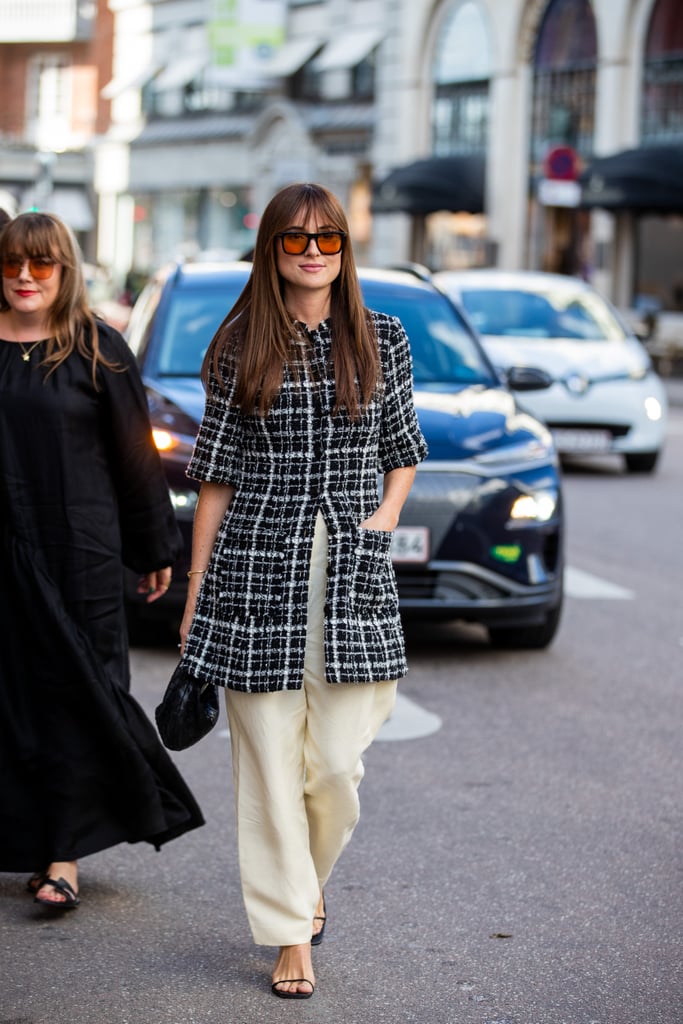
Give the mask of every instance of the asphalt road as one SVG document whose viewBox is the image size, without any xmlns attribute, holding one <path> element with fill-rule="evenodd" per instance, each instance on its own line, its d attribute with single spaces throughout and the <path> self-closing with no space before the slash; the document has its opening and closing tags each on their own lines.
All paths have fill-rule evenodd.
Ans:
<svg viewBox="0 0 683 1024">
<path fill-rule="evenodd" d="M 567 603 L 560 632 L 548 652 L 494 653 L 477 627 L 409 627 L 410 675 L 403 681 L 397 713 L 367 755 L 360 825 L 328 888 L 329 923 L 324 943 L 314 952 L 318 986 L 313 1000 L 288 1004 L 270 996 L 268 978 L 275 952 L 251 944 L 239 892 L 225 716 L 209 738 L 176 758 L 204 809 L 208 825 L 156 852 L 146 847 L 119 847 L 82 862 L 82 907 L 62 917 L 49 917 L 22 892 L 24 876 L 0 875 L 1 968 L 0 1024 L 272 1024 L 292 1020 L 317 1024 L 676 1024 L 683 1019 L 681 915 L 681 744 L 683 409 L 676 404 L 661 469 L 652 477 L 625 476 L 615 461 L 567 470 L 565 481 L 568 521 Z M 151 713 L 176 660 L 172 643 L 133 651 L 134 690 Z"/>
</svg>

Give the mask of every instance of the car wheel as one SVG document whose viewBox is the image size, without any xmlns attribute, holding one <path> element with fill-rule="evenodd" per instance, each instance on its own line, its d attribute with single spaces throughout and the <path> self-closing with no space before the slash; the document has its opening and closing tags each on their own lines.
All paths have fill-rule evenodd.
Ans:
<svg viewBox="0 0 683 1024">
<path fill-rule="evenodd" d="M 659 452 L 654 450 L 654 452 L 636 453 L 629 453 L 624 455 L 627 471 L 635 473 L 643 473 L 652 472 L 655 468 L 658 460 Z"/>
<path fill-rule="evenodd" d="M 513 627 L 488 627 L 488 633 L 492 645 L 498 648 L 517 649 L 543 649 L 551 643 L 557 631 L 560 621 L 562 604 L 560 603 L 547 614 L 543 622 L 537 625 Z"/>
</svg>

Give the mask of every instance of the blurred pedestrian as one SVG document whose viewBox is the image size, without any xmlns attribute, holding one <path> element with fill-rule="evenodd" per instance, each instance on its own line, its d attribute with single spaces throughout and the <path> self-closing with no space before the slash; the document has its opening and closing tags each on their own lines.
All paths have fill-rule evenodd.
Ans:
<svg viewBox="0 0 683 1024">
<path fill-rule="evenodd" d="M 37 901 L 59 911 L 78 907 L 78 859 L 123 842 L 147 841 L 157 846 L 202 823 L 201 812 L 142 710 L 129 693 L 128 651 L 123 600 L 123 563 L 144 575 L 140 585 L 151 602 L 166 592 L 180 541 L 158 455 L 153 444 L 145 394 L 128 346 L 115 330 L 94 318 L 89 309 L 78 250 L 70 231 L 55 215 L 28 212 L 14 218 L 0 234 L 2 285 L 0 310 L 0 617 L 3 632 L 0 665 L 0 871 L 34 871 L 28 886 Z"/>
<path fill-rule="evenodd" d="M 426 447 L 413 406 L 411 360 L 406 334 L 397 318 L 364 309 L 345 217 L 337 198 L 318 184 L 297 184 L 281 189 L 267 205 L 260 223 L 249 281 L 212 341 L 203 365 L 207 404 L 188 474 L 202 482 L 195 520 L 188 598 L 181 630 L 183 661 L 194 676 L 225 686 L 230 729 L 243 896 L 255 943 L 281 947 L 272 975 L 272 992 L 281 998 L 309 998 L 315 989 L 310 947 L 321 942 L 327 921 L 323 888 L 359 817 L 357 790 L 363 773 L 362 755 L 390 713 L 395 699 L 396 681 L 407 669 L 390 548 L 393 531 Z M 384 473 L 382 499 L 378 496 L 377 471 Z"/>
</svg>

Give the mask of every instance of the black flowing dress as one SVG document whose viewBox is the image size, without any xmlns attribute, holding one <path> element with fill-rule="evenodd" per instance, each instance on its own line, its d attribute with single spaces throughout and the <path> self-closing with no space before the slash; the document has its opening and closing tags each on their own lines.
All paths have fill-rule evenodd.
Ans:
<svg viewBox="0 0 683 1024">
<path fill-rule="evenodd" d="M 129 692 L 128 646 L 123 601 L 123 564 L 143 574 L 170 565 L 178 552 L 179 538 L 158 454 L 153 445 L 145 395 L 134 360 L 123 338 L 106 324 L 97 323 L 101 350 L 121 371 L 97 367 L 98 388 L 93 387 L 90 361 L 74 353 L 50 375 L 40 366 L 42 345 L 36 346 L 27 362 L 18 343 L 0 342 L 0 871 L 44 870 L 51 861 L 71 861 L 123 842 L 147 841 L 157 846 L 203 823 L 202 812 L 159 739 L 155 728 Z"/>
</svg>

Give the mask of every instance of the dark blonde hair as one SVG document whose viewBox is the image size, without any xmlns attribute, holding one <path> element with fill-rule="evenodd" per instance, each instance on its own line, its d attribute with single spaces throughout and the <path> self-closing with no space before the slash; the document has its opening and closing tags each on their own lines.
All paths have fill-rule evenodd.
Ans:
<svg viewBox="0 0 683 1024">
<path fill-rule="evenodd" d="M 97 364 L 101 363 L 111 369 L 118 369 L 100 353 L 96 320 L 89 307 L 88 296 L 82 269 L 80 250 L 69 228 L 56 215 L 40 212 L 26 212 L 9 221 L 0 234 L 0 263 L 10 256 L 26 258 L 40 256 L 52 258 L 61 266 L 61 279 L 58 293 L 50 310 L 48 322 L 49 334 L 42 363 L 51 373 L 75 351 L 91 360 L 93 381 L 95 385 Z M 3 292 L 0 296 L 0 311 L 7 311 L 10 307 Z"/>
<path fill-rule="evenodd" d="M 284 303 L 284 283 L 278 272 L 275 247 L 277 235 L 293 225 L 305 224 L 311 216 L 327 228 L 345 232 L 347 236 L 341 255 L 340 273 L 331 286 L 332 357 L 336 390 L 335 413 L 344 407 L 354 421 L 375 393 L 380 375 L 380 364 L 377 341 L 371 317 L 364 305 L 348 233 L 347 219 L 338 199 L 322 185 L 306 183 L 286 186 L 271 199 L 263 212 L 254 249 L 252 272 L 244 289 L 216 333 L 207 351 L 202 368 L 202 379 L 207 387 L 212 373 L 224 385 L 221 369 L 227 356 L 236 374 L 235 403 L 246 413 L 266 414 L 281 388 L 285 366 L 294 362 L 291 340 L 297 333 L 297 328 Z"/>
</svg>

